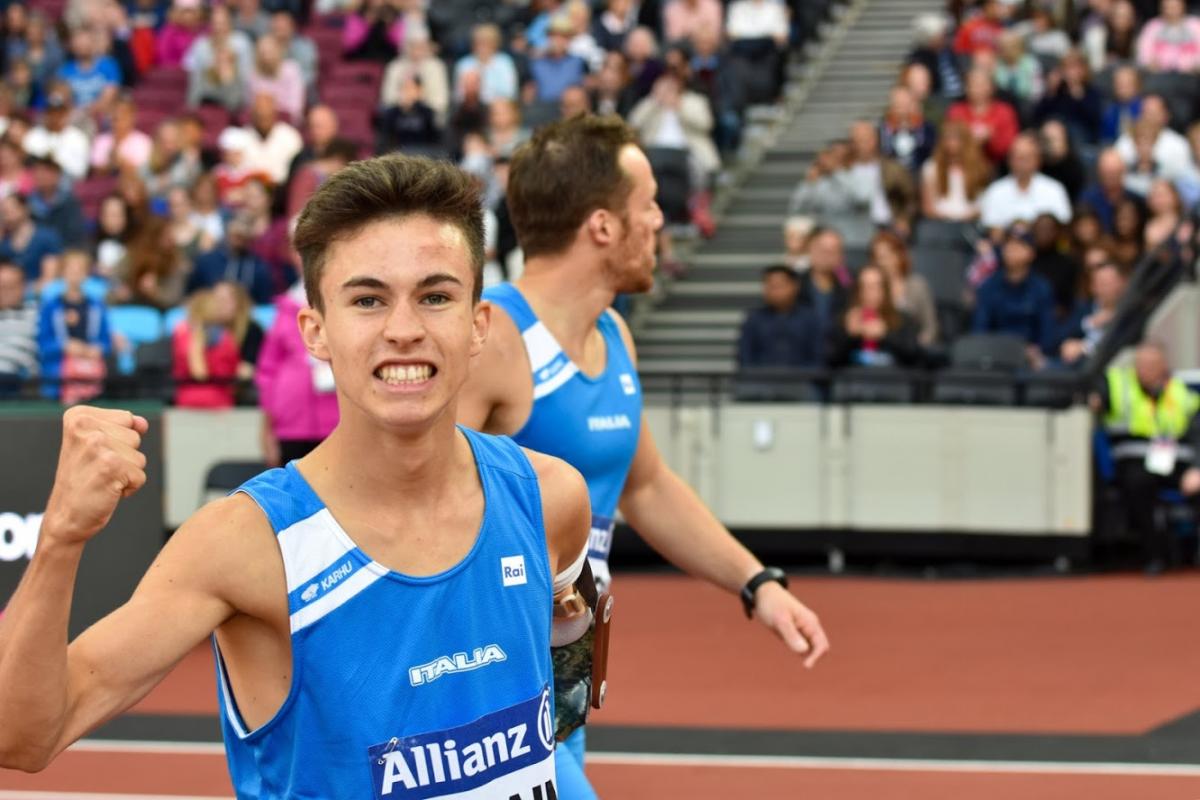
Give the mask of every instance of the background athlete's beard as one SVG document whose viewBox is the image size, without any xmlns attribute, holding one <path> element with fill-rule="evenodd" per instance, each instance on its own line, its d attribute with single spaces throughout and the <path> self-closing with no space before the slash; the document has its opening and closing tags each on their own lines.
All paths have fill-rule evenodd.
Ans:
<svg viewBox="0 0 1200 800">
<path fill-rule="evenodd" d="M 604 260 L 604 270 L 607 281 L 612 289 L 619 294 L 648 292 L 653 286 L 654 254 L 646 256 L 633 231 L 626 225 L 625 229 L 626 233 L 614 254 Z"/>
</svg>

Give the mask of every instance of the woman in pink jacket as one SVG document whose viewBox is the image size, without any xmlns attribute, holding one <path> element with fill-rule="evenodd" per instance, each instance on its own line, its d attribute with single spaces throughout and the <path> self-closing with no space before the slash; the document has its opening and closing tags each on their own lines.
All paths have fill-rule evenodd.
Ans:
<svg viewBox="0 0 1200 800">
<path fill-rule="evenodd" d="M 1151 72 L 1166 72 L 1193 73 L 1200 69 L 1200 19 L 1188 15 L 1184 0 L 1162 0 L 1160 16 L 1148 21 L 1138 39 L 1137 60 L 1141 67 Z"/>
<path fill-rule="evenodd" d="M 263 434 L 264 458 L 271 465 L 282 464 L 305 455 L 324 439 L 339 422 L 332 373 L 327 363 L 315 360 L 306 351 L 297 322 L 297 313 L 307 305 L 302 285 L 298 284 L 276 299 L 276 317 L 266 336 L 258 359 L 255 380 L 259 393 L 259 401 L 265 417 Z"/>
</svg>

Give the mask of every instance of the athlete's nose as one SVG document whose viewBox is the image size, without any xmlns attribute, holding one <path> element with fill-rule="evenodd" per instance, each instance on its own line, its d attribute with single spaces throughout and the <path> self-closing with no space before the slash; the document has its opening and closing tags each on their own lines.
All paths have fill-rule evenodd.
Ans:
<svg viewBox="0 0 1200 800">
<path fill-rule="evenodd" d="M 388 341 L 403 345 L 407 345 L 419 341 L 424 338 L 426 331 L 423 318 L 414 305 L 402 302 L 394 305 L 387 317 L 384 332 L 384 336 Z"/>
</svg>

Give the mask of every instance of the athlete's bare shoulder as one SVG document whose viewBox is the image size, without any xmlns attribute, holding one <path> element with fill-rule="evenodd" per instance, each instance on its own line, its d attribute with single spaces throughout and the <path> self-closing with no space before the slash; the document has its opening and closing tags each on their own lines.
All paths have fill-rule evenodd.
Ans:
<svg viewBox="0 0 1200 800">
<path fill-rule="evenodd" d="M 481 352 L 472 359 L 467 380 L 459 394 L 457 417 L 459 422 L 471 428 L 493 434 L 514 434 L 523 425 L 532 405 L 532 379 L 523 339 L 515 323 L 499 305 L 492 303 L 489 330 Z"/>
<path fill-rule="evenodd" d="M 635 365 L 637 364 L 637 356 L 635 344 L 631 332 L 625 319 L 615 309 L 609 308 L 605 311 L 617 326 L 630 358 Z"/>
<path fill-rule="evenodd" d="M 286 582 L 282 560 L 272 527 L 265 514 L 247 494 L 238 493 L 207 504 L 194 513 L 175 533 L 152 566 L 148 578 L 157 570 L 182 573 L 189 582 L 198 582 L 225 601 L 235 612 L 266 619 L 277 614 L 280 607 L 279 599 L 286 596 Z"/>
<path fill-rule="evenodd" d="M 523 448 L 537 476 L 542 500 L 543 518 L 552 565 L 556 573 L 572 562 L 587 544 L 591 523 L 590 501 L 587 485 L 582 476 L 576 469 L 561 459 Z"/>
</svg>

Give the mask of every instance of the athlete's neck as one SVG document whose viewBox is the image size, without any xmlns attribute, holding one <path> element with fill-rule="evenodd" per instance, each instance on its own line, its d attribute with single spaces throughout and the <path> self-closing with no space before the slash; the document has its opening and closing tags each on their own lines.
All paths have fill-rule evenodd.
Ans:
<svg viewBox="0 0 1200 800">
<path fill-rule="evenodd" d="M 401 505 L 418 504 L 440 496 L 444 489 L 460 481 L 463 458 L 471 459 L 469 445 L 461 437 L 454 423 L 453 409 L 449 409 L 428 427 L 418 431 L 404 432 L 389 431 L 359 414 L 343 414 L 338 425 L 318 450 L 304 460 L 303 466 L 318 482 L 336 482 L 338 490 L 357 497 L 372 498 L 372 503 L 378 503 L 379 498 L 388 498 Z"/>
<path fill-rule="evenodd" d="M 527 261 L 523 275 L 516 284 L 539 318 L 551 331 L 562 346 L 569 352 L 578 352 L 584 348 L 600 317 L 613 304 L 616 294 L 606 282 L 603 267 L 599 264 L 584 266 L 570 255 L 557 255 L 549 257 L 537 257 Z"/>
</svg>

